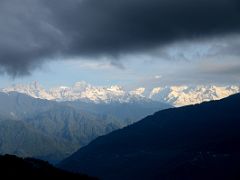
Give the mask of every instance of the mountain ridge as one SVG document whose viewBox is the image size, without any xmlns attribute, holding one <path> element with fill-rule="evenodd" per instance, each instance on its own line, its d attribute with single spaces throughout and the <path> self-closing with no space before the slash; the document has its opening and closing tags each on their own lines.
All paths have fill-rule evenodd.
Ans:
<svg viewBox="0 0 240 180">
<path fill-rule="evenodd" d="M 166 180 L 173 179 L 232 179 L 240 176 L 238 169 L 240 162 L 240 136 L 239 132 L 240 124 L 239 120 L 240 94 L 236 94 L 224 99 L 210 102 L 205 102 L 201 104 L 163 110 L 149 116 L 134 124 L 106 135 L 98 138 L 90 143 L 59 164 L 59 167 L 74 171 L 83 171 L 104 179 L 162 179 Z"/>
<path fill-rule="evenodd" d="M 150 102 L 138 103 L 140 102 L 124 103 L 111 103 L 99 104 L 88 102 L 77 101 L 61 102 L 36 98 L 17 92 L 10 92 L 8 93 L 0 92 L 0 136 L 0 153 L 4 154 L 7 153 L 13 154 L 24 157 L 28 156 L 50 161 L 51 163 L 55 163 L 65 158 L 80 148 L 99 136 L 106 134 L 112 131 L 133 123 L 147 115 L 151 114 L 158 110 L 171 107 L 172 106 L 162 103 Z"/>
<path fill-rule="evenodd" d="M 17 92 L 29 95 L 30 96 L 36 98 L 59 101 L 74 101 L 78 100 L 86 102 L 101 103 L 108 103 L 117 102 L 122 103 L 153 101 L 158 101 L 162 102 L 167 103 L 176 107 L 194 104 L 198 104 L 202 102 L 213 100 L 218 100 L 236 93 L 240 92 L 240 86 L 235 85 L 227 86 L 204 85 L 192 86 L 179 85 L 179 86 L 161 86 L 153 88 L 148 91 L 146 87 L 142 87 L 132 90 L 126 90 L 122 87 L 117 85 L 109 86 L 94 86 L 84 81 L 80 81 L 75 83 L 72 87 L 63 86 L 55 87 L 48 90 L 43 88 L 38 82 L 34 82 L 30 84 L 26 85 L 15 85 L 6 88 L 2 88 L 1 91 L 6 93 L 13 92 Z"/>
</svg>

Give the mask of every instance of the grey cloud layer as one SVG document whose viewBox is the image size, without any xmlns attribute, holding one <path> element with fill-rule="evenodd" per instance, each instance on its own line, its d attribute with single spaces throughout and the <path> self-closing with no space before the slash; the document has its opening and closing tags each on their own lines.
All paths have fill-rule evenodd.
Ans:
<svg viewBox="0 0 240 180">
<path fill-rule="evenodd" d="M 55 57 L 70 56 L 116 56 L 127 53 L 135 53 L 148 50 L 167 45 L 170 43 L 185 40 L 198 39 L 227 34 L 238 34 L 240 31 L 240 0 L 137 0 L 36 0 L 0 0 L 0 63 L 2 70 L 14 75 L 20 75 L 29 73 L 31 69 L 35 68 L 44 61 Z"/>
</svg>

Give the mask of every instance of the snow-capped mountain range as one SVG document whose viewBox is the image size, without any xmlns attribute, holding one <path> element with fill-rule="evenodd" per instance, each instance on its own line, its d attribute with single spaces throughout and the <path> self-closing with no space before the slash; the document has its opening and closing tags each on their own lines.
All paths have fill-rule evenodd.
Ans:
<svg viewBox="0 0 240 180">
<path fill-rule="evenodd" d="M 143 87 L 128 91 L 121 87 L 117 85 L 106 87 L 94 86 L 82 81 L 79 82 L 76 82 L 73 86 L 69 87 L 63 86 L 52 88 L 48 90 L 43 88 L 39 83 L 35 82 L 25 85 L 15 85 L 6 88 L 2 88 L 1 91 L 6 93 L 11 92 L 17 92 L 26 94 L 35 98 L 39 98 L 43 99 L 61 101 L 70 101 L 79 100 L 88 102 L 101 103 L 119 102 L 121 103 L 139 101 L 151 101 L 149 100 L 165 102 L 177 107 L 187 105 L 200 103 L 205 101 L 216 100 L 223 98 L 236 93 L 240 92 L 240 86 L 206 86 L 202 85 L 198 86 L 174 86 L 156 87 L 149 91 L 148 91 Z"/>
</svg>

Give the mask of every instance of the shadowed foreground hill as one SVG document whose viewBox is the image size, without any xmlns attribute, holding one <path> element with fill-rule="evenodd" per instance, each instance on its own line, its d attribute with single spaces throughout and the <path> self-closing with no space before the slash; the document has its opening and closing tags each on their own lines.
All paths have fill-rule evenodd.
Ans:
<svg viewBox="0 0 240 180">
<path fill-rule="evenodd" d="M 81 149 L 61 163 L 59 167 L 78 172 L 83 172 L 105 179 L 155 179 L 168 180 L 172 179 L 176 180 L 229 179 L 240 179 L 240 93 L 229 97 L 222 100 L 209 102 L 198 105 L 171 109 L 160 111 L 130 126 L 101 137 L 95 140 L 87 146 Z"/>
<path fill-rule="evenodd" d="M 8 178 L 16 177 L 17 178 L 36 178 L 34 179 L 43 178 L 58 178 L 63 179 L 84 180 L 92 180 L 96 178 L 93 178 L 89 177 L 86 175 L 76 174 L 57 169 L 46 162 L 40 160 L 28 158 L 22 159 L 24 158 L 19 158 L 15 156 L 11 155 L 7 155 L 3 156 L 0 156 L 0 171 L 1 177 Z"/>
</svg>

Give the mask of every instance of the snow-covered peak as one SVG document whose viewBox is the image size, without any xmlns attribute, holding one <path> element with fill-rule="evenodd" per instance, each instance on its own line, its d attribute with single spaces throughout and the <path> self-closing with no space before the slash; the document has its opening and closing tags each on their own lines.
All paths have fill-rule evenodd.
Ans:
<svg viewBox="0 0 240 180">
<path fill-rule="evenodd" d="M 107 88 L 108 91 L 115 92 L 115 93 L 120 94 L 124 93 L 124 91 L 122 87 L 117 85 L 112 85 L 114 86 L 109 86 L 111 87 Z"/>
<path fill-rule="evenodd" d="M 154 87 L 150 93 L 149 98 L 151 98 L 155 95 L 160 93 L 160 91 L 164 88 L 158 87 L 155 88 Z"/>
<path fill-rule="evenodd" d="M 21 93 L 26 94 L 35 98 L 40 98 L 45 99 L 52 100 L 55 98 L 49 94 L 37 81 L 35 81 L 27 85 L 15 84 L 10 87 L 6 88 L 3 88 L 1 91 L 6 93 L 11 92 L 17 92 Z"/>
<path fill-rule="evenodd" d="M 177 107 L 182 106 L 193 104 L 197 104 L 205 101 L 216 100 L 221 99 L 230 95 L 240 92 L 240 87 L 238 86 L 196 86 L 192 87 L 184 86 L 174 86 L 170 87 L 166 87 L 162 88 L 160 87 L 154 88 L 151 92 L 149 96 L 150 99 L 160 101 L 166 102 L 172 104 L 172 105 Z"/>
<path fill-rule="evenodd" d="M 104 103 L 115 102 L 122 102 L 120 103 L 129 102 L 138 99 L 138 98 L 142 100 L 143 98 L 140 94 L 143 90 L 140 88 L 136 94 L 134 96 L 132 95 L 122 87 L 117 85 L 113 85 L 108 87 L 94 86 L 89 84 L 84 81 L 79 81 L 81 82 L 77 82 L 72 86 L 68 87 L 66 86 L 62 86 L 51 88 L 47 90 L 43 88 L 37 83 L 32 83 L 28 85 L 14 85 L 10 87 L 2 89 L 3 92 L 11 92 L 13 91 L 26 94 L 35 98 L 39 98 L 43 99 L 61 101 L 71 101 L 78 100 L 97 103 L 104 102 Z"/>
<path fill-rule="evenodd" d="M 182 106 L 204 102 L 204 101 L 217 100 L 228 96 L 240 92 L 240 86 L 219 86 L 213 85 L 205 86 L 201 85 L 197 86 L 177 86 L 155 87 L 148 93 L 144 87 L 141 87 L 133 90 L 127 91 L 123 87 L 116 85 L 101 87 L 103 86 L 94 86 L 84 81 L 80 81 L 69 87 L 65 86 L 61 86 L 49 89 L 49 90 L 44 89 L 39 83 L 35 82 L 28 85 L 14 85 L 10 87 L 1 89 L 2 92 L 13 92 L 13 91 L 26 94 L 35 98 L 39 98 L 43 99 L 61 101 L 71 101 L 78 100 L 97 103 L 101 103 L 120 102 L 120 103 L 150 100 L 157 101 L 165 102 L 177 107 Z"/>
<path fill-rule="evenodd" d="M 138 88 L 132 91 L 130 91 L 131 96 L 132 95 L 144 97 L 145 89 L 144 87 L 140 87 L 142 88 Z"/>
</svg>

